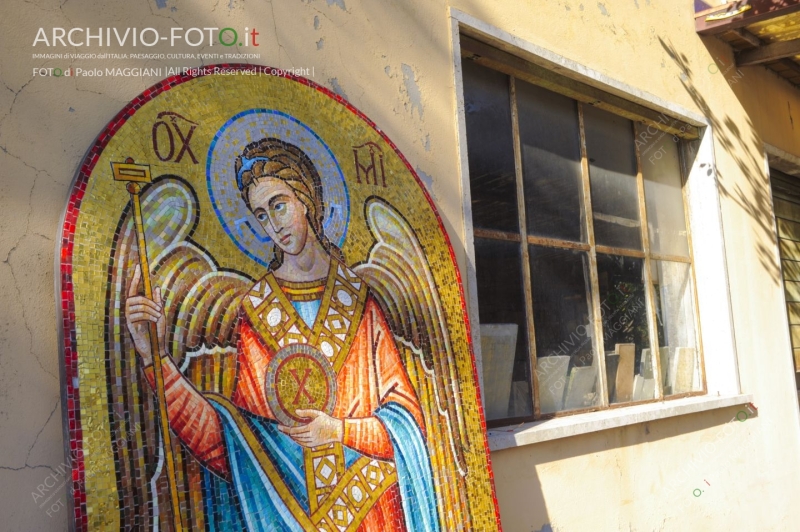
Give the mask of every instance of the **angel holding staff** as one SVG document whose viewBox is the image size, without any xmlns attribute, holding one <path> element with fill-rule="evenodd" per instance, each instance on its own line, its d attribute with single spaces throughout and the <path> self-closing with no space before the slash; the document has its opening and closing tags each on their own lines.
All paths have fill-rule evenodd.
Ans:
<svg viewBox="0 0 800 532">
<path fill-rule="evenodd" d="M 378 263 L 349 268 L 340 249 L 326 237 L 323 226 L 325 203 L 320 177 L 311 159 L 297 146 L 276 138 L 263 138 L 247 145 L 235 162 L 235 178 L 243 200 L 274 244 L 274 255 L 265 275 L 249 286 L 237 300 L 235 381 L 231 397 L 199 391 L 168 354 L 166 299 L 158 287 L 152 300 L 140 295 L 141 269 L 135 268 L 124 302 L 125 321 L 148 382 L 155 386 L 149 329 L 156 322 L 162 362 L 170 429 L 203 467 L 204 503 L 210 530 L 301 530 L 438 531 L 440 527 L 433 473 L 427 443 L 423 407 L 412 385 L 387 316 L 371 286 L 386 276 Z M 390 221 L 394 212 L 385 203 L 373 203 L 374 215 Z"/>
</svg>

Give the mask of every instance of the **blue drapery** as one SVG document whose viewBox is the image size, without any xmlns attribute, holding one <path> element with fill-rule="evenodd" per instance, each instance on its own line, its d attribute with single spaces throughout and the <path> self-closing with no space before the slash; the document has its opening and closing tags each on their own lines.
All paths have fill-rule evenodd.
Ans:
<svg viewBox="0 0 800 532">
<path fill-rule="evenodd" d="M 406 409 L 397 403 L 390 402 L 377 409 L 374 415 L 382 421 L 390 436 L 393 446 L 395 463 L 401 495 L 406 527 L 409 532 L 439 532 L 439 524 L 436 507 L 436 498 L 434 489 L 432 471 L 428 451 L 422 434 L 413 417 Z"/>
<path fill-rule="evenodd" d="M 228 409 L 211 396 L 211 403 L 219 413 L 223 428 L 231 475 L 229 482 L 204 469 L 203 475 L 203 496 L 208 530 L 212 532 L 240 532 L 293 531 L 302 532 L 303 528 L 283 501 L 247 442 L 244 432 Z M 406 527 L 409 532 L 440 532 L 429 455 L 421 431 L 412 415 L 400 404 L 389 402 L 374 413 L 383 423 L 391 438 Z M 281 476 L 287 488 L 304 511 L 308 512 L 309 506 L 303 469 L 303 448 L 277 429 L 276 423 L 240 410 L 256 437 L 262 449 Z M 351 465 L 362 455 L 344 446 L 345 467 Z"/>
</svg>

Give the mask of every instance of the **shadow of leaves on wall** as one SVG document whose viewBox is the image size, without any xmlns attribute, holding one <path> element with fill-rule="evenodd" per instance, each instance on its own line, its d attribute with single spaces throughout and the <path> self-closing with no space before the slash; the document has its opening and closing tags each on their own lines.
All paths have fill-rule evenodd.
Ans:
<svg viewBox="0 0 800 532">
<path fill-rule="evenodd" d="M 755 250 L 760 264 L 775 284 L 780 284 L 781 274 L 775 248 L 776 243 L 775 224 L 769 178 L 763 170 L 764 156 L 760 147 L 759 158 L 752 151 L 753 146 L 763 147 L 763 141 L 758 134 L 751 119 L 747 117 L 747 131 L 742 131 L 739 124 L 727 114 L 721 116 L 715 110 L 716 106 L 703 95 L 694 82 L 694 75 L 686 55 L 676 49 L 671 43 L 659 37 L 659 41 L 661 45 L 680 70 L 680 80 L 685 90 L 709 122 L 713 130 L 715 144 L 721 148 L 735 163 L 746 182 L 746 187 L 734 182 L 734 178 L 726 178 L 717 166 L 717 182 L 722 198 L 731 200 L 747 214 L 752 223 L 751 227 L 754 232 Z"/>
</svg>

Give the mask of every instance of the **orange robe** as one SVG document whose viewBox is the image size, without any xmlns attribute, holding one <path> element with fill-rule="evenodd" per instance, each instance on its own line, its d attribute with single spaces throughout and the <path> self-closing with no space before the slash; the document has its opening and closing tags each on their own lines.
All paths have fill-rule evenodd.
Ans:
<svg viewBox="0 0 800 532">
<path fill-rule="evenodd" d="M 418 400 L 409 380 L 383 312 L 372 295 L 368 293 L 356 331 L 337 376 L 337 392 L 333 417 L 344 420 L 344 435 L 342 444 L 366 456 L 391 462 L 395 454 L 386 428 L 373 413 L 382 405 L 391 402 L 400 403 L 414 418 L 425 437 L 424 423 Z M 172 430 L 197 459 L 212 471 L 225 478 L 230 475 L 221 422 L 215 409 L 178 369 L 171 357 L 166 357 L 163 364 L 168 416 Z M 238 408 L 271 420 L 276 419 L 267 402 L 265 388 L 267 365 L 275 354 L 259 336 L 249 318 L 244 312 L 240 320 L 236 383 L 232 401 Z M 395 481 L 380 497 L 358 527 L 360 531 L 405 531 L 399 486 Z M 148 380 L 154 388 L 154 373 L 151 365 L 144 370 Z"/>
</svg>

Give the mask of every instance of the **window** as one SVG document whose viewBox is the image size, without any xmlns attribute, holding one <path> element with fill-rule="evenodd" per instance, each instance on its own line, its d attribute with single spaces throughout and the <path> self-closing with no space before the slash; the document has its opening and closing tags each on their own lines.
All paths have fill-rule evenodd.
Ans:
<svg viewBox="0 0 800 532">
<path fill-rule="evenodd" d="M 696 130 L 616 97 L 565 78 L 462 35 L 462 66 L 484 392 L 487 421 L 492 426 L 706 392 L 696 313 L 693 267 L 683 188 L 683 139 L 696 135 Z"/>
<path fill-rule="evenodd" d="M 793 356 L 797 389 L 800 390 L 800 185 L 797 178 L 786 174 L 770 167 L 770 175 L 781 262 L 781 271 L 784 284 L 787 312 Z"/>
</svg>

